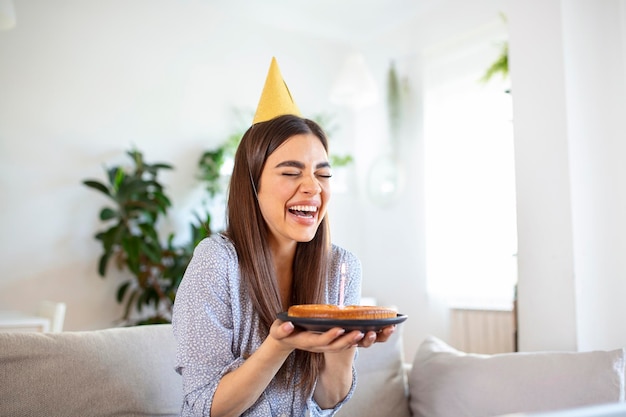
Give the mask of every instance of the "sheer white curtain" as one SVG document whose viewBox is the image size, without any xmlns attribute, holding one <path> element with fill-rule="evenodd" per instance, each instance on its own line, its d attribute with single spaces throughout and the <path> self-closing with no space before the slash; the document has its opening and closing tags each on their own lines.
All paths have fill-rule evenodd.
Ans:
<svg viewBox="0 0 626 417">
<path fill-rule="evenodd" d="M 424 55 L 425 164 L 427 276 L 429 292 L 435 296 L 443 298 L 456 307 L 511 308 L 516 278 L 516 253 L 517 247 L 512 116 L 510 95 L 505 92 L 509 87 L 507 81 L 497 77 L 485 84 L 478 81 L 499 54 L 500 46 L 506 39 L 504 24 L 493 24 L 475 31 L 463 37 L 429 49 Z"/>
</svg>

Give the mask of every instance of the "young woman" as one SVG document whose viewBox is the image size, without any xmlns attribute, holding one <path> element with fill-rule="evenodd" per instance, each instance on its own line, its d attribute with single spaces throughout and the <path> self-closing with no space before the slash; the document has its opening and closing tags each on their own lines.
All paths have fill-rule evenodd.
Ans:
<svg viewBox="0 0 626 417">
<path fill-rule="evenodd" d="M 327 139 L 321 128 L 314 122 L 295 115 L 283 115 L 253 125 L 244 135 L 237 151 L 229 189 L 227 231 L 204 240 L 198 246 L 178 290 L 174 306 L 173 327 L 178 343 L 177 370 L 183 377 L 183 416 L 304 416 L 307 411 L 311 417 L 333 415 L 352 394 L 356 379 L 353 367 L 356 346 L 369 347 L 375 342 L 386 341 L 395 328 L 390 326 L 379 333 L 346 332 L 338 327 L 322 333 L 304 331 L 275 317 L 293 304 L 338 304 L 341 265 L 346 264 L 345 305 L 358 304 L 361 290 L 361 264 L 354 254 L 330 243 L 327 209 L 330 198 L 331 168 L 329 164 Z"/>
</svg>

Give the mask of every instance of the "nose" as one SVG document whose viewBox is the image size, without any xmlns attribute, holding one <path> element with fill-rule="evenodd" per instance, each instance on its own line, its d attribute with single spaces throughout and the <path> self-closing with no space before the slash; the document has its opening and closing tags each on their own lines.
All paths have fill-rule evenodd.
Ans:
<svg viewBox="0 0 626 417">
<path fill-rule="evenodd" d="M 303 177 L 303 180 L 300 186 L 301 191 L 307 194 L 315 195 L 321 193 L 322 189 L 321 185 L 317 178 L 313 175 L 307 175 Z"/>
</svg>

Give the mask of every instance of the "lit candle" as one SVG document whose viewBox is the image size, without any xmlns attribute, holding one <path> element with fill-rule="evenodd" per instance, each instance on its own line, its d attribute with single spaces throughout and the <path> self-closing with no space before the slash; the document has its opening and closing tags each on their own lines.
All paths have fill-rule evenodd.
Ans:
<svg viewBox="0 0 626 417">
<path fill-rule="evenodd" d="M 341 276 L 340 280 L 339 299 L 339 306 L 342 307 L 344 306 L 344 295 L 345 289 L 346 271 L 346 267 L 345 263 L 341 263 Z"/>
</svg>

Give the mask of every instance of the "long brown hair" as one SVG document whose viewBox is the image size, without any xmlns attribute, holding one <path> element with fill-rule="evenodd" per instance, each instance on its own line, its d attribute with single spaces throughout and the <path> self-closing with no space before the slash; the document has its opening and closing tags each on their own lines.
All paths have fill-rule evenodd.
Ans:
<svg viewBox="0 0 626 417">
<path fill-rule="evenodd" d="M 254 307 L 259 316 L 262 333 L 267 334 L 277 314 L 289 307 L 282 304 L 269 245 L 265 244 L 268 240 L 268 229 L 261 212 L 256 196 L 262 171 L 268 157 L 286 140 L 297 134 L 314 134 L 320 141 L 328 154 L 328 141 L 321 127 L 313 121 L 292 115 L 286 115 L 253 125 L 244 135 L 237 150 L 229 188 L 227 222 L 226 234 L 234 244 L 239 260 L 241 279 L 246 286 Z M 325 291 L 330 253 L 330 233 L 327 216 L 324 216 L 312 241 L 297 243 L 293 267 L 293 283 L 291 304 L 322 303 Z M 295 350 L 295 363 L 303 367 L 301 385 L 306 392 L 310 392 L 323 366 L 323 354 Z M 287 378 L 293 378 L 293 374 L 288 365 L 283 365 L 279 374 Z"/>
</svg>

